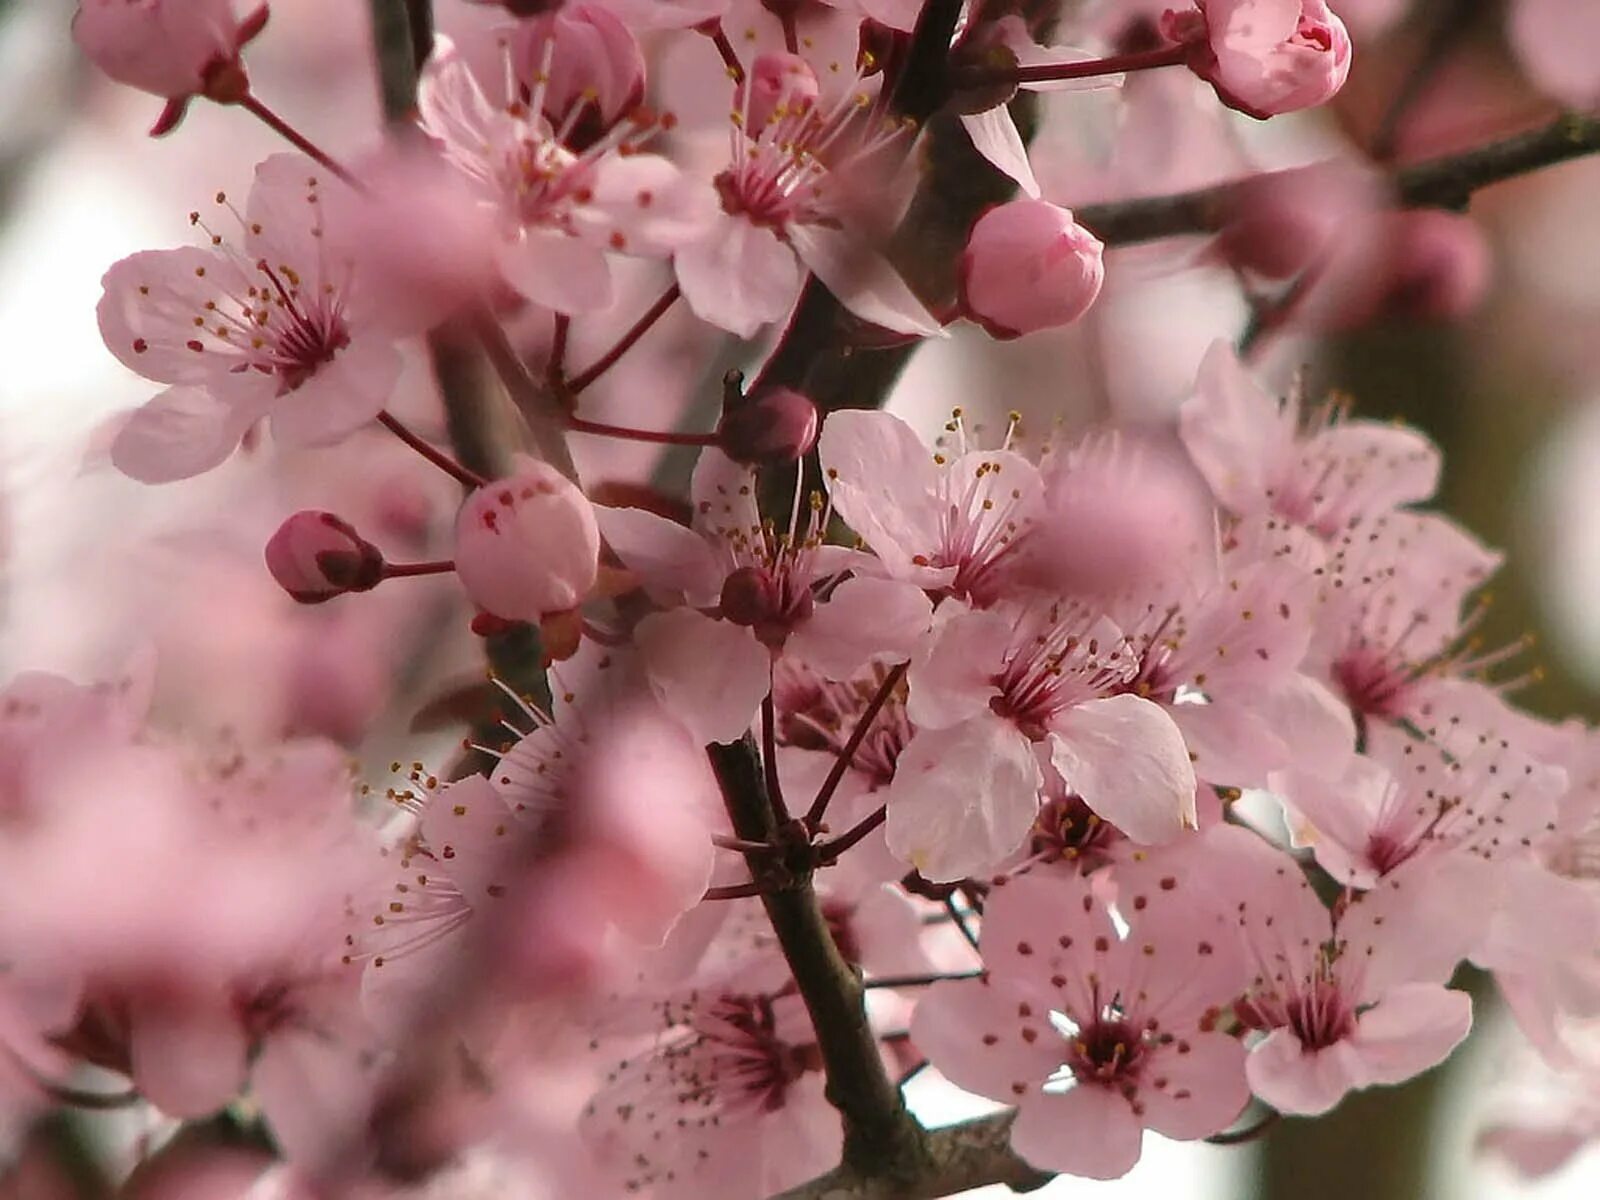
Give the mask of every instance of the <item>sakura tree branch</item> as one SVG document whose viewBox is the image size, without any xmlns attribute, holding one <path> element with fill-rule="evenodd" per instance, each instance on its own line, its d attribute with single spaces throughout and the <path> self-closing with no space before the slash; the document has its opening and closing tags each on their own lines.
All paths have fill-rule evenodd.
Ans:
<svg viewBox="0 0 1600 1200">
<path fill-rule="evenodd" d="M 1016 1113 L 1007 1111 L 928 1132 L 925 1138 L 925 1162 L 919 1171 L 893 1179 L 863 1175 L 844 1166 L 772 1198 L 776 1200 L 933 1200 L 989 1185 L 1003 1184 L 1018 1192 L 1034 1191 L 1051 1181 L 1052 1176 L 1029 1165 L 1009 1148 L 1009 1132 Z"/>
<path fill-rule="evenodd" d="M 1588 154 L 1600 152 L 1600 117 L 1566 114 L 1545 125 L 1451 155 L 1442 156 L 1399 169 L 1393 177 L 1399 204 L 1409 207 L 1466 208 L 1474 192 L 1486 186 Z M 1078 220 L 1108 244 L 1123 245 L 1187 234 L 1217 232 L 1228 216 L 1237 184 L 1228 183 L 1194 191 L 1082 207 L 1074 211 Z"/>
<path fill-rule="evenodd" d="M 844 1128 L 843 1169 L 855 1177 L 887 1180 L 892 1186 L 876 1195 L 907 1195 L 894 1189 L 897 1182 L 921 1175 L 928 1167 L 921 1128 L 906 1108 L 900 1091 L 885 1070 L 875 1036 L 868 1023 L 860 978 L 839 953 L 811 885 L 809 869 L 801 867 L 791 888 L 763 894 L 761 898 L 810 1017 L 826 1072 L 828 1099 L 840 1113 Z M 767 795 L 762 762 L 754 739 L 747 735 L 741 742 L 707 748 L 736 836 L 752 842 L 774 843 L 779 839 L 779 821 Z M 751 872 L 759 876 L 768 866 L 763 855 L 750 855 Z"/>
</svg>

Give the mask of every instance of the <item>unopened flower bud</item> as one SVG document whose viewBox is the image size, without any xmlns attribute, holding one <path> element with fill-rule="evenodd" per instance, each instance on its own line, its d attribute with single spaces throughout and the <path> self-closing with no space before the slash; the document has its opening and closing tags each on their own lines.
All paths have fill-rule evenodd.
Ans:
<svg viewBox="0 0 1600 1200">
<path fill-rule="evenodd" d="M 1216 250 L 1227 264 L 1267 279 L 1289 279 L 1323 258 L 1333 248 L 1335 238 L 1345 234 L 1379 204 L 1383 195 L 1372 176 L 1339 163 L 1252 176 L 1230 188 L 1227 213 L 1216 243 Z"/>
<path fill-rule="evenodd" d="M 539 622 L 545 615 L 576 608 L 596 583 L 600 537 L 593 508 L 584 493 L 548 463 L 523 458 L 515 474 L 477 489 L 463 504 L 456 523 L 455 568 L 468 595 L 478 606 L 501 619 Z"/>
<path fill-rule="evenodd" d="M 1223 104 L 1259 119 L 1326 103 L 1342 87 L 1350 69 L 1351 41 L 1344 25 L 1323 0 L 1195 0 L 1196 9 L 1165 12 L 1159 26 L 1164 37 L 1186 47 L 1188 68 L 1212 85 Z"/>
<path fill-rule="evenodd" d="M 248 84 L 238 60 L 240 49 L 260 31 L 268 16 L 264 4 L 242 22 L 234 15 L 233 0 L 82 0 L 73 23 L 73 36 L 87 57 L 105 74 L 120 83 L 173 100 L 204 94 L 223 102 L 235 102 L 248 93 Z"/>
<path fill-rule="evenodd" d="M 581 146 L 592 142 L 642 102 L 645 83 L 645 63 L 639 44 L 625 23 L 604 5 L 578 0 L 558 8 L 546 7 L 540 15 L 518 24 L 511 35 L 512 60 L 518 77 L 530 95 L 541 96 L 542 111 L 556 128 L 569 127 L 568 141 Z M 577 110 L 586 107 L 590 110 L 579 115 Z"/>
<path fill-rule="evenodd" d="M 320 603 L 346 592 L 371 590 L 383 579 L 384 564 L 382 553 L 342 519 L 330 513 L 304 509 L 288 518 L 265 545 L 265 561 L 275 581 L 297 602 L 309 604 Z"/>
<path fill-rule="evenodd" d="M 783 53 L 768 53 L 757 56 L 738 92 L 736 103 L 746 114 L 747 128 L 752 135 L 770 123 L 808 110 L 817 102 L 821 88 L 810 64 L 798 55 Z"/>
<path fill-rule="evenodd" d="M 1044 201 L 1024 198 L 993 207 L 974 224 L 961 261 L 960 284 L 962 310 L 995 338 L 1013 338 L 1036 331 L 1068 324 L 1082 316 L 1098 296 L 1104 277 L 1102 242 L 1074 221 L 1071 211 Z"/>
<path fill-rule="evenodd" d="M 803 394 L 788 388 L 776 388 L 755 397 L 734 401 L 726 407 L 717 429 L 718 445 L 734 461 L 750 465 L 797 460 L 809 451 L 818 436 L 819 418 L 816 404 Z"/>
</svg>

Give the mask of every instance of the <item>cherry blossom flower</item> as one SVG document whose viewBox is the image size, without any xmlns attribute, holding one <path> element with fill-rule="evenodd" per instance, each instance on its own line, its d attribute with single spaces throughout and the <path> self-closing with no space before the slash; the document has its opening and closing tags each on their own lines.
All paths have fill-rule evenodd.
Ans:
<svg viewBox="0 0 1600 1200">
<path fill-rule="evenodd" d="M 1343 23 L 1323 0 L 1195 0 L 1196 9 L 1166 12 L 1161 19 L 1162 35 L 1189 48 L 1188 64 L 1195 73 L 1213 85 L 1224 104 L 1259 119 L 1326 103 L 1343 85 L 1350 69 L 1351 41 Z"/>
<path fill-rule="evenodd" d="M 994 889 L 986 903 L 980 947 L 986 970 L 985 978 L 936 984 L 914 1012 L 912 1039 L 956 1086 L 1018 1107 L 1010 1144 L 1021 1156 L 1041 1168 L 1104 1180 L 1124 1175 L 1138 1162 L 1145 1128 L 1182 1141 L 1205 1137 L 1230 1125 L 1248 1102 L 1242 1045 L 1207 1022 L 1244 979 L 1238 951 L 1201 912 L 1184 910 L 1189 888 L 1176 876 L 1128 880 L 1120 923 L 1080 876 L 1029 874 Z"/>
<path fill-rule="evenodd" d="M 930 451 L 903 420 L 883 412 L 841 410 L 828 415 L 817 445 L 833 508 L 873 550 L 883 573 L 983 604 L 1003 594 L 1019 537 L 1039 511 L 1043 487 L 1037 466 L 1004 445 L 996 450 L 969 449 L 959 410 L 948 427 L 956 439 L 953 453 Z"/>
<path fill-rule="evenodd" d="M 813 64 L 794 54 L 764 54 L 749 65 L 748 76 L 768 83 L 758 106 L 756 86 L 739 87 L 730 123 L 728 165 L 713 180 L 722 208 L 701 236 L 679 250 L 674 261 L 685 297 L 698 316 L 744 338 L 785 315 L 799 294 L 803 269 L 808 267 L 853 314 L 888 330 L 926 336 L 939 334 L 942 328 L 863 233 L 854 205 L 868 178 L 897 165 L 910 130 L 864 87 L 860 74 L 844 64 Z M 852 81 L 830 99 L 817 80 L 834 70 Z"/>
<path fill-rule="evenodd" d="M 1281 1112 L 1314 1115 L 1329 1111 L 1349 1090 L 1404 1081 L 1440 1063 L 1466 1035 L 1471 1025 L 1471 998 L 1442 984 L 1481 933 L 1490 900 L 1477 889 L 1478 873 L 1433 869 L 1424 862 L 1395 872 L 1340 912 L 1328 913 L 1296 864 L 1248 830 L 1220 824 L 1203 835 L 1206 870 L 1237 902 L 1233 918 L 1254 964 L 1255 979 L 1233 1009 L 1245 1026 L 1268 1034 L 1252 1047 L 1246 1068 L 1252 1091 Z"/>
<path fill-rule="evenodd" d="M 606 4 L 578 0 L 514 25 L 507 39 L 515 74 L 532 96 L 536 91 L 542 100 L 540 110 L 552 129 L 571 129 L 565 140 L 581 146 L 600 138 L 639 105 L 644 96 L 645 66 L 642 51 L 627 24 Z"/>
<path fill-rule="evenodd" d="M 1600 34 L 1595 8 L 1577 0 L 1518 0 L 1511 6 L 1507 31 L 1511 44 L 1524 68 L 1541 88 L 1576 110 L 1591 109 L 1600 99 L 1600 76 L 1591 57 L 1581 51 Z"/>
<path fill-rule="evenodd" d="M 210 247 L 140 252 L 117 263 L 107 273 L 98 312 L 101 333 L 113 355 L 141 376 L 170 386 L 128 418 L 112 442 L 112 462 L 125 473 L 144 482 L 166 482 L 196 475 L 223 463 L 254 424 L 267 418 L 277 440 L 290 446 L 335 442 L 381 412 L 399 375 L 400 358 L 393 341 L 366 322 L 366 299 L 344 261 L 331 254 L 323 235 L 323 169 L 298 156 L 281 154 L 260 164 L 244 215 L 235 214 L 244 232 L 238 245 L 213 232 Z"/>
<path fill-rule="evenodd" d="M 757 509 L 755 473 L 712 448 L 703 452 L 692 482 L 693 531 L 641 509 L 600 509 L 599 520 L 612 550 L 658 595 L 680 598 L 691 607 L 650 615 L 636 633 L 654 687 L 670 710 L 684 714 L 705 741 L 732 741 L 742 734 L 768 690 L 772 656 L 793 656 L 831 679 L 847 679 L 872 662 L 905 661 L 930 625 L 932 605 L 915 585 L 864 575 L 844 579 L 843 572 L 858 561 L 852 552 L 821 542 L 829 514 L 816 496 L 805 529 L 799 526 L 798 491 L 789 530 L 780 534 L 763 522 Z M 716 618 L 695 610 L 715 610 Z"/>
<path fill-rule="evenodd" d="M 1096 811 L 1139 842 L 1169 841 L 1196 824 L 1193 770 L 1179 730 L 1160 706 L 1121 690 L 1138 669 L 1122 632 L 1108 620 L 1058 605 L 965 610 L 947 603 L 932 636 L 910 665 L 908 714 L 918 731 L 901 756 L 887 799 L 889 848 L 930 880 L 952 880 L 990 870 L 1022 843 L 1038 814 L 1043 759 Z"/>
<path fill-rule="evenodd" d="M 505 282 L 532 301 L 568 314 L 606 309 L 613 301 L 612 253 L 661 258 L 702 229 L 709 199 L 690 187 L 667 158 L 638 151 L 654 132 L 652 125 L 621 121 L 579 150 L 566 141 L 587 106 L 571 107 L 562 125 L 553 127 L 546 115 L 546 81 L 559 39 L 542 42 L 544 61 L 529 100 L 495 108 L 453 45 L 440 45 L 423 70 L 418 102 L 424 130 L 441 143 L 446 159 L 468 178 L 483 205 L 498 217 L 497 264 Z"/>
</svg>

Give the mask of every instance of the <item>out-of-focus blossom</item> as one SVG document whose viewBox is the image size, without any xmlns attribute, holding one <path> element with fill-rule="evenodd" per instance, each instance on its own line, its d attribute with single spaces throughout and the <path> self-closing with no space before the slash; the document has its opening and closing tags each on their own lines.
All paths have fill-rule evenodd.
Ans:
<svg viewBox="0 0 1600 1200">
<path fill-rule="evenodd" d="M 542 113 L 564 142 L 580 148 L 603 135 L 640 103 L 644 96 L 645 65 L 641 49 L 629 28 L 607 4 L 585 0 L 571 0 L 560 7 L 516 24 L 508 33 L 513 71 L 530 95 L 538 94 L 542 100 Z"/>
<path fill-rule="evenodd" d="M 264 3 L 242 20 L 236 14 L 235 0 L 81 0 L 73 25 L 73 36 L 88 58 L 111 79 L 181 104 L 197 94 L 227 103 L 236 102 L 248 94 L 249 84 L 239 56 L 244 46 L 263 30 L 269 13 Z M 175 123 L 171 108 L 163 121 Z"/>
<path fill-rule="evenodd" d="M 1342 251 L 1352 231 L 1384 198 L 1375 179 L 1358 168 L 1335 162 L 1306 168 L 1248 176 L 1230 188 L 1228 212 L 1213 248 L 1226 263 L 1264 279 L 1288 279 Z"/>
<path fill-rule="evenodd" d="M 1023 198 L 990 209 L 973 225 L 960 264 L 960 294 L 962 310 L 993 336 L 1004 339 L 1068 324 L 1082 316 L 1097 298 L 1104 277 L 1103 244 L 1074 220 L 1071 211 L 1043 201 Z"/>
<path fill-rule="evenodd" d="M 372 327 L 362 288 L 343 259 L 330 256 L 325 241 L 322 195 L 326 171 L 301 156 L 281 154 L 260 164 L 244 215 L 230 210 L 219 193 L 221 211 L 242 225 L 242 239 L 235 244 L 224 231 L 211 232 L 209 247 L 140 252 L 115 264 L 106 275 L 98 313 L 101 332 L 110 351 L 129 368 L 169 387 L 130 416 L 112 443 L 112 460 L 123 472 L 144 482 L 166 482 L 199 474 L 224 462 L 249 428 L 266 418 L 279 441 L 296 446 L 336 441 L 374 418 L 387 402 L 402 365 L 392 337 Z"/>
<path fill-rule="evenodd" d="M 1521 63 L 1537 85 L 1575 110 L 1588 110 L 1600 102 L 1600 65 L 1591 51 L 1600 38 L 1600 8 L 1583 0 L 1517 0 L 1510 6 L 1508 35 Z"/>
<path fill-rule="evenodd" d="M 546 616 L 576 608 L 594 586 L 597 577 L 600 536 L 594 510 L 581 491 L 549 464 L 523 457 L 513 475 L 478 488 L 463 504 L 456 522 L 455 561 L 457 573 L 470 598 L 484 610 L 503 619 L 536 622 Z"/>
<path fill-rule="evenodd" d="M 1213 86 L 1223 103 L 1258 119 L 1324 104 L 1342 87 L 1350 69 L 1351 43 L 1344 24 L 1323 0 L 1196 0 L 1196 9 L 1166 11 L 1161 20 L 1162 35 L 1187 47 L 1189 68 Z"/>
</svg>

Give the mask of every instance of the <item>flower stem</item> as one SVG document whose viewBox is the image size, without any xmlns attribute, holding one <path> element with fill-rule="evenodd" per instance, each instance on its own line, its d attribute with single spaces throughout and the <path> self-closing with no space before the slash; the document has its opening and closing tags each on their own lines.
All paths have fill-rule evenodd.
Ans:
<svg viewBox="0 0 1600 1200">
<path fill-rule="evenodd" d="M 404 564 L 384 563 L 383 579 L 435 575 L 455 572 L 455 563 L 450 560 L 436 560 Z"/>
<path fill-rule="evenodd" d="M 956 89 L 964 89 L 1009 84 L 1020 85 L 1091 78 L 1183 64 L 1187 52 L 1185 47 L 1174 45 L 1153 50 L 1082 61 L 1021 66 L 998 66 L 978 65 L 951 69 L 951 82 Z"/>
<path fill-rule="evenodd" d="M 248 93 L 238 104 L 286 140 L 348 184 L 359 189 L 361 185 L 349 171 L 260 100 L 252 93 Z"/>
<path fill-rule="evenodd" d="M 485 487 L 486 480 L 421 438 L 386 410 L 378 414 L 378 421 L 403 442 L 425 458 L 469 488 Z"/>
<path fill-rule="evenodd" d="M 820 823 L 833 796 L 877 716 L 889 699 L 907 670 L 908 664 L 902 662 L 888 672 L 876 693 L 863 711 L 845 745 L 841 750 L 817 794 L 805 818 L 808 827 L 815 829 Z"/>
<path fill-rule="evenodd" d="M 867 989 L 884 988 L 898 988 L 928 986 L 940 982 L 978 979 L 986 973 L 982 969 L 958 972 L 942 972 L 895 976 L 884 976 L 865 980 L 862 986 Z"/>
<path fill-rule="evenodd" d="M 590 386 L 615 364 L 668 310 L 681 295 L 679 286 L 674 282 L 638 321 L 623 334 L 616 344 L 591 366 L 573 378 L 566 387 L 568 394 L 575 396 Z"/>
<path fill-rule="evenodd" d="M 736 83 L 742 83 L 745 73 L 736 51 L 719 21 L 707 34 L 713 43 L 726 67 L 729 77 Z"/>
<path fill-rule="evenodd" d="M 644 430 L 592 421 L 573 416 L 566 419 L 567 426 L 575 432 L 657 444 L 697 446 L 702 447 L 718 445 L 716 434 Z"/>
<path fill-rule="evenodd" d="M 778 774 L 775 704 L 770 686 L 762 701 L 761 712 L 764 775 L 769 802 L 772 806 L 775 817 L 781 826 L 792 820 L 784 798 Z"/>
<path fill-rule="evenodd" d="M 820 843 L 814 848 L 818 862 L 825 864 L 830 864 L 886 821 L 886 808 L 880 805 L 875 811 L 837 838 Z"/>
</svg>

